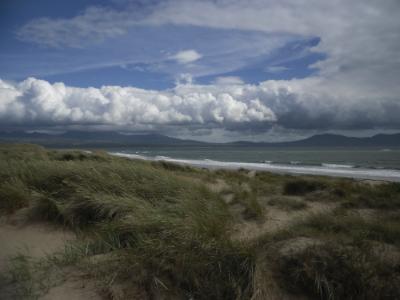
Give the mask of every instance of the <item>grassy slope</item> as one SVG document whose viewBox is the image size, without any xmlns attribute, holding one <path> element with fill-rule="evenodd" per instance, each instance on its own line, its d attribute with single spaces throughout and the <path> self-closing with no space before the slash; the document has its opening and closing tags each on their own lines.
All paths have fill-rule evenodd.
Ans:
<svg viewBox="0 0 400 300">
<path fill-rule="evenodd" d="M 1 145 L 0 150 L 0 214 L 22 213 L 28 221 L 51 221 L 80 233 L 80 239 L 64 253 L 54 257 L 38 268 L 24 265 L 30 273 L 53 274 L 50 270 L 68 266 L 78 266 L 84 274 L 99 281 L 105 297 L 113 298 L 113 285 L 123 285 L 127 300 L 133 297 L 154 299 L 259 299 L 277 299 L 291 294 L 300 295 L 313 299 L 400 299 L 400 263 L 399 259 L 400 235 L 400 184 L 368 185 L 346 180 L 311 177 L 297 177 L 258 173 L 251 177 L 246 170 L 234 171 L 212 171 L 189 168 L 166 163 L 154 163 L 113 157 L 101 152 L 89 154 L 77 151 L 49 151 L 34 145 Z M 311 212 L 276 230 L 268 230 L 270 220 L 276 211 L 290 217 L 307 210 Z M 261 231 L 248 239 L 236 238 L 235 231 L 247 226 L 258 227 Z M 323 212 L 311 213 L 315 203 L 332 208 Z M 23 275 L 15 280 L 23 284 Z M 215 188 L 218 182 L 224 184 Z"/>
</svg>

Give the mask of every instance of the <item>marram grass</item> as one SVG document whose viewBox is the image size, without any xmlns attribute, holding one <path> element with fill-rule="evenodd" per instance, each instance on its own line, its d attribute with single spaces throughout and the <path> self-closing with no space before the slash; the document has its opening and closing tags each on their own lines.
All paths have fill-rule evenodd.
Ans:
<svg viewBox="0 0 400 300">
<path fill-rule="evenodd" d="M 400 184 L 367 185 L 349 180 L 285 176 L 261 172 L 249 177 L 246 171 L 209 171 L 160 162 L 135 161 L 110 156 L 103 152 L 51 151 L 35 145 L 1 145 L 0 150 L 0 213 L 6 216 L 22 210 L 28 222 L 45 221 L 64 226 L 78 233 L 78 239 L 63 252 L 49 257 L 43 263 L 32 263 L 23 256 L 16 258 L 12 274 L 25 297 L 39 295 L 47 274 L 55 274 L 66 266 L 73 266 L 97 281 L 105 296 L 112 298 L 112 287 L 122 283 L 130 292 L 140 290 L 141 298 L 163 297 L 169 299 L 279 299 L 280 295 L 302 295 L 312 299 L 399 299 L 400 258 Z M 275 219 L 271 211 L 281 210 L 283 214 L 300 213 L 320 202 L 336 207 L 331 211 L 311 214 L 283 228 L 259 234 L 251 240 L 234 239 L 234 231 L 245 225 L 260 226 L 268 229 L 268 222 Z M 208 187 L 217 180 L 225 182 L 226 186 L 219 192 Z M 373 210 L 373 217 L 365 218 L 362 214 L 363 210 Z M 294 252 L 282 251 L 291 245 L 297 245 Z M 232 203 L 226 202 L 224 197 L 232 194 Z M 379 251 L 380 247 L 391 250 L 389 254 Z"/>
</svg>

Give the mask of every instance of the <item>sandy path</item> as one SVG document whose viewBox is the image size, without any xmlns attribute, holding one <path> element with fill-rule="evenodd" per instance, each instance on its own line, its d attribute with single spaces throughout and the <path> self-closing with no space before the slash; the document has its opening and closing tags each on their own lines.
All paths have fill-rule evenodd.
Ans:
<svg viewBox="0 0 400 300">
<path fill-rule="evenodd" d="M 336 207 L 335 204 L 315 202 L 308 202 L 308 208 L 303 210 L 286 211 L 275 207 L 268 206 L 267 208 L 265 221 L 261 223 L 257 222 L 244 222 L 237 224 L 234 228 L 233 238 L 240 240 L 249 240 L 254 239 L 266 233 L 272 233 L 288 227 L 292 224 L 313 214 L 317 214 L 332 211 Z"/>
<path fill-rule="evenodd" d="M 22 253 L 36 259 L 42 258 L 49 254 L 62 250 L 67 242 L 75 239 L 75 235 L 72 232 L 66 231 L 44 223 L 18 226 L 2 222 L 0 225 L 0 273 L 5 275 L 8 271 L 8 261 L 10 257 L 18 253 Z M 47 294 L 40 298 L 43 300 L 62 300 L 66 299 L 71 300 L 83 300 L 90 299 L 97 300 L 102 298 L 96 292 L 93 282 L 87 281 L 83 282 L 81 277 L 70 274 L 63 283 L 50 289 Z M 0 299 L 14 299 L 12 290 L 2 291 L 0 287 Z"/>
<path fill-rule="evenodd" d="M 64 231 L 50 226 L 46 224 L 31 224 L 23 226 L 18 226 L 7 224 L 0 224 L 0 271 L 4 271 L 6 267 L 8 258 L 20 252 L 27 254 L 33 258 L 39 258 L 63 249 L 66 242 L 74 239 L 76 237 L 70 232 Z"/>
</svg>

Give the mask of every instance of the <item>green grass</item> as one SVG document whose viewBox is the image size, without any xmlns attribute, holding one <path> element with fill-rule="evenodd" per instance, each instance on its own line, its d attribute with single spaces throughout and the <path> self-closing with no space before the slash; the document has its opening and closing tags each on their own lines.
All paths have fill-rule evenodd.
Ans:
<svg viewBox="0 0 400 300">
<path fill-rule="evenodd" d="M 267 253 L 267 260 L 280 285 L 290 293 L 307 295 L 313 299 L 398 299 L 400 295 L 398 287 L 400 283 L 400 261 L 395 257 L 400 257 L 400 225 L 397 215 L 374 219 L 366 220 L 354 213 L 341 209 L 329 213 L 314 214 L 277 233 L 264 236 L 255 242 L 259 253 Z M 292 252 L 281 251 L 285 246 L 295 243 L 299 239 L 298 247 L 292 246 Z M 386 247 L 392 251 L 387 254 L 389 258 L 381 256 L 382 252 L 381 247 Z M 300 240 L 306 238 L 314 242 L 304 246 Z"/>
<path fill-rule="evenodd" d="M 27 206 L 29 204 L 31 197 L 30 193 L 28 189 L 22 181 L 18 178 L 13 177 L 1 183 L 0 184 L 0 212 L 11 213 L 15 212 L 17 210 Z"/>
<path fill-rule="evenodd" d="M 300 210 L 306 209 L 307 208 L 307 204 L 303 201 L 298 199 L 286 197 L 276 197 L 268 201 L 268 205 L 274 206 L 287 211 Z"/>
<path fill-rule="evenodd" d="M 282 256 L 278 259 L 279 274 L 288 289 L 294 293 L 305 293 L 312 297 L 324 299 L 398 299 L 400 296 L 400 277 L 399 264 L 393 265 L 382 261 L 371 252 L 367 244 L 363 245 L 328 243 L 322 245 L 314 246 L 290 255 Z"/>
<path fill-rule="evenodd" d="M 229 231 L 232 218 L 226 205 L 218 195 L 210 191 L 202 184 L 180 175 L 189 169 L 163 164 L 154 164 L 146 162 L 135 162 L 125 159 L 94 155 L 75 152 L 48 152 L 39 147 L 29 146 L 29 153 L 33 153 L 28 159 L 20 161 L 20 154 L 13 151 L 2 152 L 3 158 L 0 162 L 0 178 L 7 178 L 6 182 L 1 185 L 2 204 L 5 213 L 24 206 L 30 206 L 27 216 L 31 220 L 44 220 L 60 223 L 72 229 L 86 232 L 90 237 L 92 247 L 98 250 L 92 254 L 107 253 L 118 253 L 120 263 L 127 267 L 121 276 L 136 274 L 141 270 L 147 270 L 140 280 L 151 283 L 154 278 L 166 278 L 173 283 L 172 289 L 177 289 L 201 299 L 239 298 L 251 294 L 252 259 L 245 247 L 230 241 Z"/>
<path fill-rule="evenodd" d="M 294 179 L 289 181 L 288 181 L 284 184 L 283 193 L 286 195 L 304 195 L 313 192 L 321 190 L 323 190 L 327 187 L 325 182 L 316 180 Z"/>
<path fill-rule="evenodd" d="M 160 295 L 167 299 L 182 298 L 205 299 L 257 299 L 254 289 L 254 270 L 261 264 L 271 271 L 280 288 L 301 295 L 324 299 L 395 299 L 399 296 L 396 288 L 400 269 L 398 265 L 389 265 L 372 251 L 372 243 L 386 244 L 399 250 L 400 244 L 399 184 L 368 185 L 352 181 L 317 177 L 297 177 L 258 172 L 250 178 L 247 171 L 204 170 L 162 162 L 135 161 L 110 156 L 103 152 L 61 151 L 50 151 L 34 145 L 0 145 L 0 214 L 9 215 L 24 207 L 28 221 L 48 221 L 59 224 L 79 233 L 78 242 L 63 252 L 47 258 L 38 263 L 22 255 L 13 260 L 11 278 L 20 285 L 19 292 L 24 295 L 38 295 L 54 283 L 49 278 L 67 266 L 78 268 L 85 274 L 100 282 L 106 296 L 114 284 L 123 283 L 128 287 L 141 289 L 150 299 Z M 300 210 L 308 211 L 307 201 L 328 201 L 339 207 L 333 211 L 309 216 L 282 230 L 262 235 L 254 240 L 245 242 L 233 239 L 233 229 L 244 222 L 257 226 L 254 220 L 269 221 L 265 217 L 268 204 L 287 211 Z M 318 241 L 316 245 L 302 249 L 289 255 L 282 254 L 278 248 L 297 238 L 309 238 Z M 206 186 L 218 179 L 225 182 L 228 188 L 220 193 L 213 192 Z M 374 209 L 376 217 L 365 218 L 357 213 L 362 208 Z M 234 195 L 233 203 L 226 204 L 220 196 L 225 193 Z M 237 203 L 244 209 L 238 217 L 232 208 Z M 267 287 L 271 277 L 261 278 Z M 264 204 L 261 199 L 271 199 Z"/>
</svg>

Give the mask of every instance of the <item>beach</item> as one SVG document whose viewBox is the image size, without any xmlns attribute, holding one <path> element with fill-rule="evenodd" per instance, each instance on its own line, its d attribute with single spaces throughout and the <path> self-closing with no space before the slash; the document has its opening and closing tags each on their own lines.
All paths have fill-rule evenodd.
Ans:
<svg viewBox="0 0 400 300">
<path fill-rule="evenodd" d="M 316 175 L 370 180 L 376 180 L 396 182 L 400 182 L 400 170 L 382 169 L 355 168 L 346 165 L 328 164 L 321 166 L 313 166 L 289 165 L 266 163 L 227 162 L 210 160 L 180 159 L 162 156 L 151 157 L 142 155 L 117 152 L 111 152 L 110 154 L 121 157 L 153 161 L 165 161 L 178 164 L 192 166 L 201 168 L 234 170 L 243 169 L 272 172 L 282 174 Z"/>
</svg>

